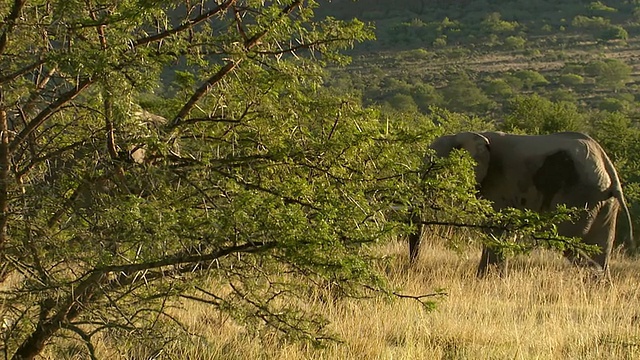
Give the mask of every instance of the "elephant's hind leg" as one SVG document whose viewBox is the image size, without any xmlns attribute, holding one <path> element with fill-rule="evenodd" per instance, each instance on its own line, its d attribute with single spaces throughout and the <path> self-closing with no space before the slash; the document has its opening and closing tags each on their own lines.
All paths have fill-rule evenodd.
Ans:
<svg viewBox="0 0 640 360">
<path fill-rule="evenodd" d="M 590 258 L 601 268 L 606 278 L 610 278 L 609 268 L 612 250 L 615 238 L 616 225 L 617 221 L 617 217 L 620 206 L 615 198 L 611 198 L 601 203 L 595 210 L 596 213 L 584 238 L 584 243 L 592 245 L 598 245 L 601 251 Z"/>
<path fill-rule="evenodd" d="M 580 250 L 575 251 L 567 250 L 564 254 L 569 260 L 578 265 L 589 266 L 595 269 L 608 279 L 610 278 L 609 269 L 609 264 L 614 241 L 619 205 L 616 199 L 612 198 L 601 202 L 588 214 L 586 219 L 581 219 L 576 224 L 566 223 L 559 227 L 559 234 L 567 236 L 577 236 L 582 237 L 583 243 L 589 245 L 597 245 L 600 251 L 597 253 L 589 255 Z"/>
</svg>

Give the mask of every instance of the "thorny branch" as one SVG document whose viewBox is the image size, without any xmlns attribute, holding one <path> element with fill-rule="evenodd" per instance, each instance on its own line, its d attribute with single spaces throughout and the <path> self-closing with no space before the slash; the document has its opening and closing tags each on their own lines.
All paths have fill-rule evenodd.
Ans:
<svg viewBox="0 0 640 360">
<path fill-rule="evenodd" d="M 214 85 L 220 82 L 224 77 L 230 73 L 242 62 L 242 58 L 232 59 L 227 60 L 226 64 L 199 87 L 181 109 L 170 124 L 170 129 L 175 127 L 186 118 L 190 112 L 202 98 L 210 92 Z M 244 43 L 244 50 L 249 51 L 261 42 L 259 41 L 267 34 L 269 29 L 264 29 L 246 40 Z M 281 10 L 280 16 L 284 17 L 289 15 L 298 7 L 302 4 L 302 0 L 293 2 Z"/>
<path fill-rule="evenodd" d="M 88 272 L 77 283 L 73 290 L 65 299 L 46 303 L 56 305 L 46 307 L 35 329 L 15 352 L 13 359 L 32 359 L 42 350 L 53 334 L 77 317 L 100 298 L 112 292 L 135 283 L 147 283 L 163 277 L 204 270 L 208 269 L 207 263 L 234 253 L 252 253 L 266 250 L 274 247 L 276 243 L 261 243 L 257 242 L 223 248 L 207 254 L 197 255 L 192 255 L 188 253 L 181 254 L 155 261 L 140 263 L 99 267 Z M 143 276 L 138 276 L 139 272 L 144 272 Z M 148 271 L 154 269 L 159 270 L 155 272 Z"/>
<path fill-rule="evenodd" d="M 73 288 L 65 297 L 44 299 L 40 304 L 40 315 L 34 330 L 23 342 L 14 355 L 13 359 L 27 359 L 35 357 L 58 330 L 66 328 L 78 334 L 86 343 L 92 356 L 91 334 L 71 323 L 98 301 L 127 286 L 142 285 L 155 280 L 208 269 L 214 261 L 224 256 L 237 253 L 253 253 L 268 250 L 276 246 L 275 242 L 253 242 L 240 245 L 231 246 L 207 253 L 201 253 L 201 249 L 188 251 L 158 260 L 138 263 L 97 267 L 87 272 L 72 284 Z M 11 155 L 16 153 L 31 136 L 35 135 L 45 122 L 66 106 L 74 106 L 74 99 L 101 79 L 90 75 L 85 78 L 79 76 L 72 81 L 56 87 L 56 99 L 32 117 L 27 112 L 23 118 L 25 126 L 15 137 L 9 138 L 6 112 L 0 107 L 0 213 L 0 229 L 5 230 L 6 221 L 7 181 Z M 241 60 L 230 60 L 194 92 L 172 123 L 176 125 L 203 121 L 236 122 L 232 119 L 216 118 L 186 118 L 199 101 L 218 83 L 239 65 Z M 229 0 L 222 3 L 218 7 L 191 19 L 179 26 L 132 42 L 133 48 L 160 41 L 224 12 L 235 4 L 236 0 Z M 7 39 L 26 1 L 16 0 L 9 15 L 5 19 L 0 40 L 0 54 L 4 52 L 7 45 Z M 256 48 L 270 29 L 266 28 L 251 36 L 247 35 L 241 19 L 237 17 L 238 30 L 242 36 L 245 52 Z M 244 181 L 227 173 L 221 174 L 231 178 L 243 186 L 281 197 L 286 201 L 318 210 L 314 205 L 297 199 L 284 197 L 276 191 Z M 33 154 L 32 161 L 15 174 L 22 176 L 37 163 L 82 145 L 82 142 L 76 142 L 44 155 Z M 0 77 L 0 83 L 13 80 L 29 73 L 46 63 L 46 59 L 39 59 L 13 73 Z M 95 24 L 102 50 L 107 47 L 106 24 Z M 304 1 L 294 1 L 280 11 L 281 18 L 290 15 Z M 111 137 L 109 149 L 113 158 L 115 147 L 113 143 L 113 127 L 107 124 L 106 129 Z M 57 223 L 62 215 L 56 212 L 49 220 L 49 225 Z M 81 189 L 81 184 L 68 201 L 73 201 Z M 105 116 L 110 120 L 109 108 L 105 102 Z M 298 48 L 313 45 L 303 44 L 285 51 L 294 51 Z M 278 314 L 274 314 L 277 321 L 288 321 Z M 39 91 L 45 88 L 49 79 L 45 78 Z M 4 235 L 0 232 L 0 249 L 4 241 Z M 51 77 L 57 70 L 50 70 Z M 276 53 L 263 52 L 272 56 Z M 1 254 L 4 259 L 9 257 L 5 254 Z"/>
<path fill-rule="evenodd" d="M 133 42 L 134 46 L 136 47 L 161 40 L 170 36 L 177 33 L 187 30 L 198 24 L 203 22 L 215 16 L 224 12 L 232 6 L 237 0 L 227 0 L 221 4 L 217 7 L 211 10 L 185 22 L 179 26 L 154 35 L 139 39 Z"/>
<path fill-rule="evenodd" d="M 12 81 L 29 73 L 33 71 L 42 65 L 46 63 L 46 60 L 43 56 L 31 64 L 25 66 L 12 73 L 0 77 L 0 84 L 3 84 Z"/>
<path fill-rule="evenodd" d="M 437 292 L 428 294 L 418 295 L 411 295 L 403 294 L 396 292 L 392 292 L 392 295 L 402 299 L 409 299 L 417 301 L 425 310 L 430 310 L 433 308 L 433 304 L 431 301 L 427 301 L 424 299 L 429 299 L 431 298 L 448 296 L 448 293 L 443 291 L 439 291 Z"/>
<path fill-rule="evenodd" d="M 22 131 L 16 135 L 9 145 L 8 148 L 9 153 L 13 153 L 27 138 L 31 134 L 43 124 L 48 119 L 62 107 L 77 97 L 82 92 L 95 82 L 95 79 L 88 78 L 80 82 L 73 88 L 62 94 L 54 101 L 46 107 L 28 123 Z"/>
</svg>

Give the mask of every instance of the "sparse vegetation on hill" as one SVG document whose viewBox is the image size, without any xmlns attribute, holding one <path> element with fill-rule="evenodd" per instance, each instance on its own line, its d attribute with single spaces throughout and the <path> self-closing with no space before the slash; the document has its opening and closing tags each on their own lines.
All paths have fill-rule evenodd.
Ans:
<svg viewBox="0 0 640 360">
<path fill-rule="evenodd" d="M 339 1 L 324 9 L 337 11 L 344 16 L 355 16 L 375 24 L 378 40 L 356 48 L 354 62 L 346 71 L 338 70 L 329 80 L 346 77 L 353 82 L 341 80 L 341 84 L 357 89 L 366 84 L 368 90 L 362 95 L 365 102 L 380 103 L 404 90 L 392 84 L 375 86 L 375 81 L 389 77 L 412 86 L 424 83 L 442 89 L 457 76 L 465 75 L 482 88 L 489 87 L 495 81 L 502 80 L 508 84 L 513 94 L 488 94 L 501 106 L 511 95 L 535 92 L 549 98 L 558 97 L 558 88 L 573 95 L 572 100 L 588 109 L 595 108 L 610 92 L 634 94 L 636 88 L 634 74 L 638 73 L 638 59 L 633 55 L 639 45 L 635 35 L 640 27 L 636 16 L 640 11 L 640 6 L 632 1 L 586 2 L 581 1 L 555 2 L 503 1 L 467 1 L 463 2 L 409 1 L 402 7 L 383 2 L 361 2 Z M 450 110 L 467 111 L 464 107 L 457 107 L 453 104 L 446 104 Z M 581 76 L 584 81 L 565 77 L 570 74 Z M 492 114 L 501 113 L 501 108 L 491 108 Z M 626 109 L 635 116 L 636 107 Z M 377 94 L 371 85 L 382 90 Z"/>
</svg>

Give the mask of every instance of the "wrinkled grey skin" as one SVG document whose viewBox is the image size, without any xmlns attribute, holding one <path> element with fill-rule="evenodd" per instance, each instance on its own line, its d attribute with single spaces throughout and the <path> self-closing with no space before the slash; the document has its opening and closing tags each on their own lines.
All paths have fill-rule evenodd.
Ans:
<svg viewBox="0 0 640 360">
<path fill-rule="evenodd" d="M 558 204 L 587 209 L 587 213 L 574 223 L 566 222 L 557 225 L 560 235 L 582 238 L 583 243 L 600 246 L 601 253 L 593 255 L 589 262 L 609 276 L 609 262 L 614 240 L 618 212 L 622 207 L 631 225 L 630 214 L 624 199 L 619 177 L 611 161 L 597 142 L 588 136 L 580 133 L 568 132 L 536 136 L 507 134 L 500 132 L 487 132 L 481 133 L 466 132 L 438 137 L 430 146 L 439 157 L 446 157 L 454 149 L 466 149 L 476 162 L 475 172 L 480 196 L 493 202 L 493 209 L 498 210 L 508 207 L 544 212 L 555 209 Z M 504 260 L 493 251 L 485 246 L 478 269 L 478 276 L 484 276 L 492 265 L 502 265 Z M 410 257 L 412 261 L 417 257 L 420 243 L 420 233 L 410 236 Z M 566 257 L 573 258 L 575 254 L 566 253 Z"/>
</svg>

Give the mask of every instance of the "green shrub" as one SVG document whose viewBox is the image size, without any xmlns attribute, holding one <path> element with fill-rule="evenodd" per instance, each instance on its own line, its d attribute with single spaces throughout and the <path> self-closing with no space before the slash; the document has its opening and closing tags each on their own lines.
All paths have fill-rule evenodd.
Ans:
<svg viewBox="0 0 640 360">
<path fill-rule="evenodd" d="M 398 93 L 393 95 L 384 102 L 390 106 L 390 107 L 396 110 L 404 112 L 418 112 L 418 107 L 411 96 L 406 94 Z"/>
<path fill-rule="evenodd" d="M 441 48 L 446 46 L 447 44 L 447 37 L 446 35 L 443 35 L 439 36 L 434 40 L 432 44 L 434 47 Z"/>
<path fill-rule="evenodd" d="M 629 104 L 625 101 L 620 99 L 614 98 L 604 98 L 598 105 L 598 109 L 605 111 L 612 112 L 624 112 L 628 110 Z"/>
<path fill-rule="evenodd" d="M 606 28 L 599 34 L 598 39 L 608 41 L 621 40 L 628 40 L 629 36 L 628 32 L 621 26 L 617 25 L 613 25 Z"/>
<path fill-rule="evenodd" d="M 510 84 L 504 79 L 492 79 L 487 82 L 484 87 L 485 92 L 489 95 L 496 96 L 505 97 L 509 97 L 513 94 L 513 90 Z"/>
<path fill-rule="evenodd" d="M 570 87 L 584 84 L 584 77 L 581 76 L 577 74 L 569 73 L 571 74 L 564 74 L 560 76 L 558 80 L 559 84 Z"/>
<path fill-rule="evenodd" d="M 572 91 L 565 89 L 556 89 L 549 94 L 549 97 L 552 101 L 557 102 L 565 102 L 576 103 L 578 100 L 576 94 Z"/>
<path fill-rule="evenodd" d="M 591 11 L 593 13 L 610 13 L 619 11 L 616 8 L 610 7 L 606 5 L 599 1 L 594 1 L 596 2 L 591 2 L 587 7 L 587 9 Z"/>
<path fill-rule="evenodd" d="M 493 12 L 486 16 L 482 23 L 482 27 L 486 34 L 490 34 L 492 33 L 503 34 L 515 31 L 520 25 L 515 21 L 506 21 L 501 19 L 501 14 L 498 12 Z"/>
<path fill-rule="evenodd" d="M 519 96 L 509 102 L 505 120 L 501 125 L 500 129 L 509 132 L 524 132 L 530 134 L 545 134 L 563 131 L 584 131 L 586 128 L 586 121 L 585 117 L 578 109 L 575 103 L 563 101 L 556 102 L 543 98 L 538 95 L 530 96 Z"/>
<path fill-rule="evenodd" d="M 622 88 L 625 84 L 625 83 L 631 79 L 632 69 L 631 67 L 622 61 L 617 59 L 606 59 L 604 60 L 598 60 L 588 63 L 585 67 L 585 73 L 595 79 L 597 85 L 611 88 L 615 90 Z"/>
<path fill-rule="evenodd" d="M 507 48 L 516 50 L 520 50 L 524 48 L 527 41 L 523 37 L 519 36 L 509 36 L 504 40 L 504 44 Z"/>
<path fill-rule="evenodd" d="M 522 70 L 514 73 L 514 75 L 522 81 L 523 87 L 527 89 L 531 89 L 535 87 L 540 86 L 548 85 L 549 82 L 543 75 L 536 71 L 530 70 Z"/>
<path fill-rule="evenodd" d="M 584 15 L 578 15 L 572 20 L 571 24 L 573 27 L 587 29 L 604 29 L 610 25 L 610 20 L 605 18 L 596 16 L 592 17 L 582 16 Z"/>
<path fill-rule="evenodd" d="M 487 97 L 487 95 L 479 88 L 477 84 L 466 76 L 463 75 L 449 82 L 447 86 L 442 89 L 444 100 L 448 108 L 455 111 L 472 112 L 484 112 L 496 107 L 496 103 Z"/>
</svg>

